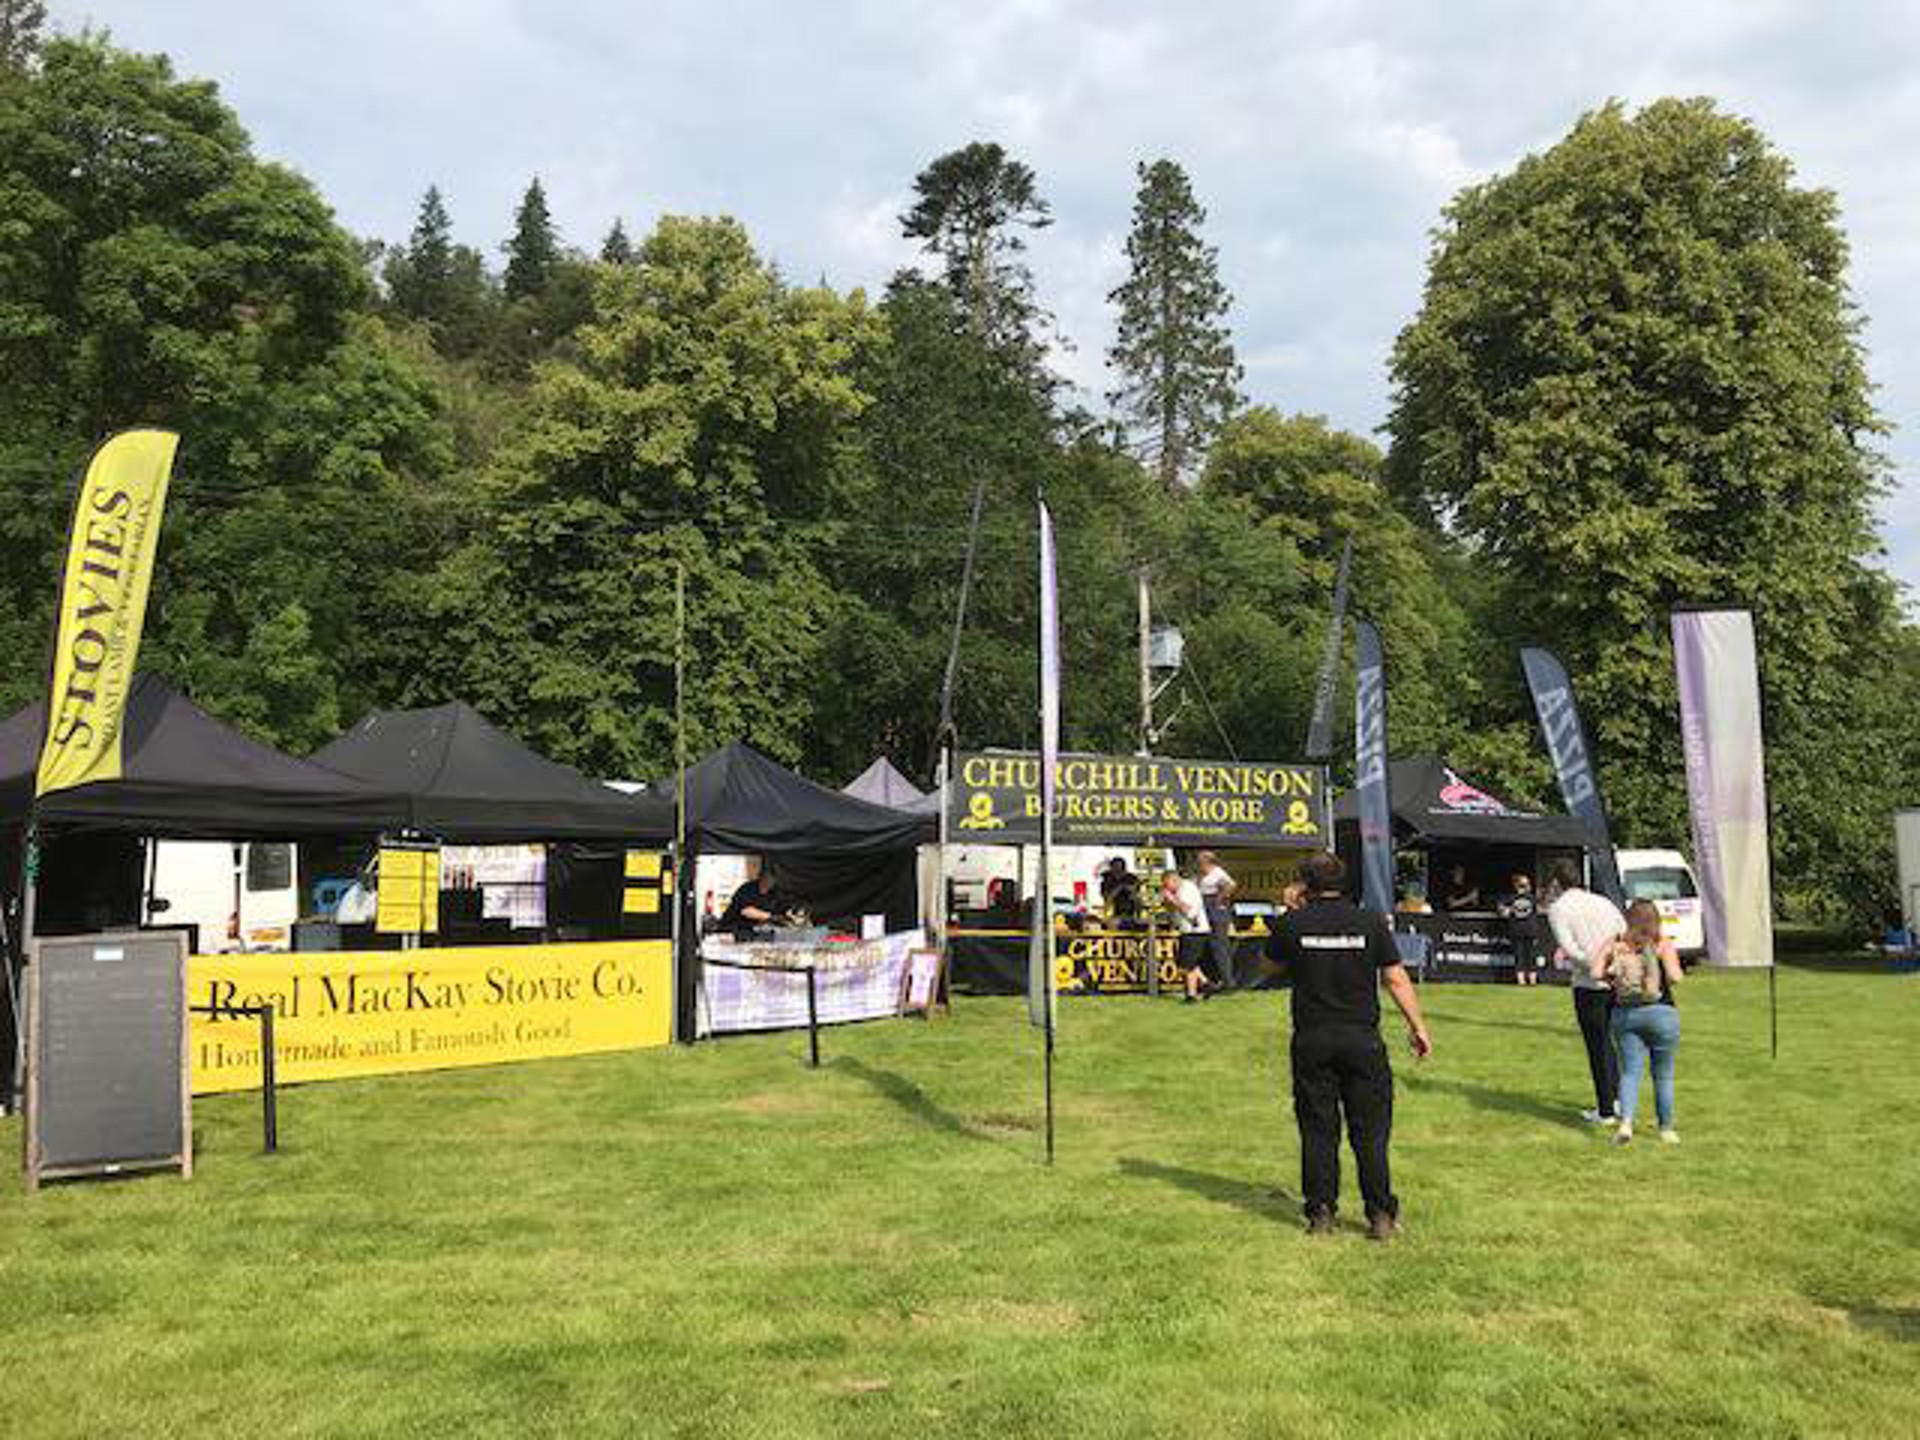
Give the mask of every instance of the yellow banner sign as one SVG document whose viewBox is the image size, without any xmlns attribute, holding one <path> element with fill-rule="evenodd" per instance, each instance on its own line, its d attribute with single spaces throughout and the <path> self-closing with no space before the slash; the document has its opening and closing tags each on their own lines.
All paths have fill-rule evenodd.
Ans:
<svg viewBox="0 0 1920 1440">
<path fill-rule="evenodd" d="M 132 686 L 163 511 L 178 436 L 166 431 L 136 430 L 115 435 L 96 450 L 82 481 L 67 554 L 48 707 L 48 726 L 36 778 L 36 795 L 123 776 L 123 711 Z"/>
<path fill-rule="evenodd" d="M 274 1005 L 277 1080 L 299 1082 L 457 1067 L 666 1045 L 671 1039 L 672 963 L 670 941 L 643 940 L 539 946 L 494 946 L 396 951 L 196 955 L 189 959 L 189 1003 L 196 1006 Z M 192 1089 L 200 1094 L 257 1088 L 261 1077 L 260 1026 L 252 1017 L 192 1017 Z"/>
</svg>

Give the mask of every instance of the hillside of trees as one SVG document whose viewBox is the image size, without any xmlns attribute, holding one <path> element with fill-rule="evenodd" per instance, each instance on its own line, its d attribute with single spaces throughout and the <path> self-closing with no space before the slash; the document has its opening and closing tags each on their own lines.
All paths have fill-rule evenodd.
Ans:
<svg viewBox="0 0 1920 1440">
<path fill-rule="evenodd" d="M 1355 600 L 1386 637 L 1394 749 L 1436 749 L 1520 800 L 1555 803 L 1515 657 L 1524 642 L 1554 646 L 1575 672 L 1623 843 L 1678 843 L 1687 832 L 1666 610 L 1686 601 L 1751 605 L 1761 634 L 1781 896 L 1804 919 L 1865 918 L 1891 898 L 1889 813 L 1920 742 L 1911 705 L 1920 647 L 1880 562 L 1872 515 L 1887 480 L 1833 196 L 1796 185 L 1790 164 L 1750 125 L 1702 99 L 1593 111 L 1552 148 L 1457 196 L 1437 224 L 1423 302 L 1383 361 L 1395 400 L 1378 442 L 1328 426 L 1305 395 L 1246 395 L 1203 202 L 1174 158 L 1141 158 L 1125 280 L 1114 292 L 1113 393 L 1078 397 L 1046 365 L 1056 326 L 1025 262 L 1053 219 L 1043 176 L 988 140 L 927 159 L 900 228 L 925 254 L 876 294 L 793 283 L 732 218 L 634 214 L 597 240 L 566 234 L 535 177 L 490 255 L 453 239 L 460 200 L 426 178 L 410 235 L 354 237 L 301 175 L 259 156 L 215 87 L 102 40 L 21 35 L 0 48 L 0 696 L 8 711 L 39 693 L 74 474 L 105 432 L 148 421 L 183 436 L 143 660 L 251 734 L 303 754 L 371 708 L 464 698 L 544 752 L 603 776 L 657 777 L 673 764 L 674 577 L 688 586 L 690 750 L 739 737 L 836 785 L 882 750 L 924 781 L 932 772 L 941 681 L 976 489 L 984 518 L 953 708 L 963 744 L 1033 743 L 1034 498 L 1048 499 L 1060 532 L 1069 745 L 1119 751 L 1136 747 L 1135 576 L 1149 572 L 1157 613 L 1184 629 L 1188 662 L 1159 750 L 1292 759 L 1303 745 L 1335 567 L 1351 536 Z"/>
</svg>

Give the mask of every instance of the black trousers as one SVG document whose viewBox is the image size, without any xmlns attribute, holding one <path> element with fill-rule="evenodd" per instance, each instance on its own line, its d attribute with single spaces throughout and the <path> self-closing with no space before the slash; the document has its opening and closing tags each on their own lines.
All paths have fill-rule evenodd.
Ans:
<svg viewBox="0 0 1920 1440">
<path fill-rule="evenodd" d="M 1340 1184 L 1340 1142 L 1343 1116 L 1355 1158 L 1361 1194 L 1368 1217 L 1398 1215 L 1399 1205 L 1391 1189 L 1388 1153 L 1392 1114 L 1393 1084 L 1386 1048 L 1376 1029 L 1362 1026 L 1334 1026 L 1294 1034 L 1291 1051 L 1294 1103 L 1301 1144 L 1303 1206 L 1308 1217 L 1335 1212 Z"/>
<path fill-rule="evenodd" d="M 1603 1117 L 1614 1112 L 1619 1083 L 1618 1059 L 1612 1046 L 1610 1032 L 1611 992 L 1601 989 L 1576 988 L 1572 991 L 1576 1015 L 1586 1049 L 1595 1096 L 1595 1107 Z"/>
<path fill-rule="evenodd" d="M 1232 905 L 1209 899 L 1205 902 L 1204 909 L 1209 926 L 1208 952 L 1214 977 L 1223 987 L 1233 987 Z"/>
</svg>

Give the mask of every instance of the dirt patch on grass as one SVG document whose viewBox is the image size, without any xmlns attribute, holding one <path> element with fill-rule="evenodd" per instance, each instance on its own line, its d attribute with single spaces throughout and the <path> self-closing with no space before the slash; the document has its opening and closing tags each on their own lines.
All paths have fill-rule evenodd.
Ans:
<svg viewBox="0 0 1920 1440">
<path fill-rule="evenodd" d="M 974 1114 L 967 1117 L 969 1122 L 980 1130 L 1005 1134 L 1031 1133 L 1040 1129 L 1043 1122 L 1039 1115 L 1004 1111 L 994 1111 Z"/>
<path fill-rule="evenodd" d="M 817 1097 L 809 1093 L 797 1091 L 766 1091 L 728 1101 L 722 1108 L 739 1113 L 753 1115 L 778 1116 L 819 1113 L 822 1107 Z"/>
<path fill-rule="evenodd" d="M 997 1298 L 980 1298 L 944 1302 L 927 1309 L 914 1311 L 909 1320 L 913 1328 L 946 1333 L 975 1332 L 1029 1336 L 1070 1333 L 1081 1328 L 1084 1320 L 1076 1307 L 1060 1302 L 1015 1301 Z"/>
</svg>

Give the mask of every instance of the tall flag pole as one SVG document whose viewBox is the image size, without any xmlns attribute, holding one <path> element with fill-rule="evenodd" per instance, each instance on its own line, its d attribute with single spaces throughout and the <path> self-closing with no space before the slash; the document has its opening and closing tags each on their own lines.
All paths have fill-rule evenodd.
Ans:
<svg viewBox="0 0 1920 1440">
<path fill-rule="evenodd" d="M 1762 706 L 1752 616 L 1744 609 L 1674 611 L 1671 622 L 1694 849 L 1710 963 L 1725 967 L 1768 967 L 1773 1052 L 1777 1055 L 1777 1013 L 1773 1009 L 1774 955 L 1769 814 L 1765 774 Z"/>
<path fill-rule="evenodd" d="M 124 772 L 123 734 L 126 703 L 133 685 L 165 502 L 179 436 L 163 429 L 133 429 L 114 434 L 96 449 L 83 475 L 76 500 L 61 587 L 43 734 L 22 850 L 19 921 L 11 964 L 17 976 L 34 933 L 38 864 L 37 805 L 41 797 L 80 785 L 120 779 Z M 17 1080 L 24 1060 L 16 1012 L 12 1074 Z"/>
<path fill-rule="evenodd" d="M 1051 900 L 1051 855 L 1060 723 L 1060 671 L 1057 574 L 1053 531 L 1049 512 L 1043 501 L 1039 506 L 1040 563 L 1039 672 L 1041 739 L 1039 790 L 1041 803 L 1040 879 L 1032 910 L 1028 983 L 1029 1020 L 1043 1028 L 1045 1037 L 1045 1122 L 1047 1163 L 1054 1163 L 1055 1139 L 1052 1069 L 1057 1015 L 1057 987 L 1053 959 Z"/>
<path fill-rule="evenodd" d="M 1566 809 L 1586 825 L 1591 869 L 1596 890 L 1624 909 L 1627 902 L 1610 833 L 1610 824 L 1593 759 L 1593 749 L 1577 709 L 1573 687 L 1565 667 L 1553 653 L 1543 648 L 1529 647 L 1521 651 L 1522 664 L 1546 744 L 1552 758 Z"/>
<path fill-rule="evenodd" d="M 1350 534 L 1345 540 L 1337 572 L 1329 626 L 1324 642 L 1306 748 L 1306 758 L 1313 762 L 1324 762 L 1331 757 L 1333 713 L 1348 596 L 1353 543 Z"/>
<path fill-rule="evenodd" d="M 1387 915 L 1393 908 L 1394 876 L 1390 781 L 1387 741 L 1386 687 L 1383 649 L 1377 629 L 1370 621 L 1356 621 L 1356 676 L 1355 747 L 1362 871 L 1362 904 L 1368 909 Z"/>
</svg>

